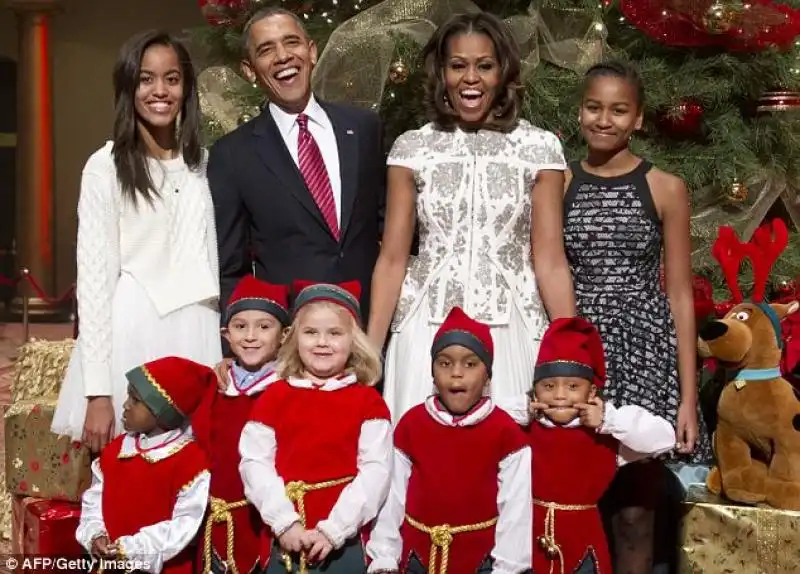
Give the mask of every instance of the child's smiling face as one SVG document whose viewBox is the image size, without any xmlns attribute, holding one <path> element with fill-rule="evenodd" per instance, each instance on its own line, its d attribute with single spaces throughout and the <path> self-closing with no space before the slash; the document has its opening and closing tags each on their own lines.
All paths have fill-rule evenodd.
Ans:
<svg viewBox="0 0 800 574">
<path fill-rule="evenodd" d="M 549 377 L 536 382 L 534 387 L 535 401 L 546 405 L 550 408 L 539 411 L 556 424 L 567 424 L 578 416 L 579 412 L 575 405 L 588 403 L 596 394 L 596 387 L 587 379 L 576 377 Z"/>
</svg>

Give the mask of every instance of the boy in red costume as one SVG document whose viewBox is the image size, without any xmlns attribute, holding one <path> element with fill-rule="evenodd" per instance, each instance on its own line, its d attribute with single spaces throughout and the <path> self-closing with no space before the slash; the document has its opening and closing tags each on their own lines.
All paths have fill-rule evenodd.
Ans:
<svg viewBox="0 0 800 574">
<path fill-rule="evenodd" d="M 217 385 L 217 377 L 211 369 L 183 358 L 167 357 L 144 364 L 128 372 L 129 396 L 124 406 L 123 423 L 126 432 L 107 445 L 92 465 L 93 476 L 92 485 L 83 495 L 81 518 L 76 534 L 77 541 L 92 554 L 100 558 L 124 560 L 133 568 L 153 573 L 193 574 L 194 553 L 190 547 L 202 523 L 207 508 L 210 478 L 206 456 L 188 428 L 188 419 L 196 409 L 205 391 Z"/>
<path fill-rule="evenodd" d="M 510 416 L 496 407 L 484 392 L 491 376 L 493 343 L 489 327 L 472 319 L 457 307 L 452 309 L 436 334 L 431 350 L 433 377 L 437 393 L 404 415 L 396 427 L 392 487 L 366 548 L 371 561 L 369 574 L 406 572 L 413 574 L 518 574 L 531 571 L 531 452 L 523 432 Z"/>
<path fill-rule="evenodd" d="M 534 377 L 533 400 L 529 407 L 533 418 L 528 431 L 529 444 L 535 454 L 532 461 L 533 503 L 534 572 L 568 574 L 612 574 L 611 563 L 601 517 L 596 505 L 611 482 L 619 466 L 664 453 L 675 447 L 675 431 L 667 421 L 637 406 L 614 407 L 610 402 L 603 402 L 597 393 L 605 384 L 605 362 L 601 338 L 595 327 L 581 317 L 554 320 L 541 341 Z"/>
<path fill-rule="evenodd" d="M 242 433 L 239 448 L 241 455 L 240 470 L 247 499 L 256 507 L 275 538 L 266 570 L 267 574 L 305 574 L 315 572 L 330 574 L 354 574 L 365 570 L 361 535 L 366 525 L 373 521 L 388 492 L 391 468 L 391 428 L 388 407 L 373 387 L 381 375 L 380 359 L 360 326 L 359 285 L 354 282 L 345 284 L 298 284 L 293 322 L 279 355 L 278 369 L 281 379 L 268 386 L 256 403 Z"/>
<path fill-rule="evenodd" d="M 284 332 L 290 322 L 288 307 L 288 287 L 269 284 L 249 275 L 243 278 L 236 287 L 226 308 L 224 335 L 235 358 L 228 368 L 226 389 L 221 393 L 215 388 L 208 389 L 204 400 L 193 418 L 193 428 L 199 442 L 208 454 L 211 469 L 210 510 L 203 532 L 203 542 L 200 549 L 203 572 L 245 574 L 262 570 L 269 555 L 270 541 L 257 510 L 246 501 L 239 469 L 240 458 L 238 446 L 242 430 L 258 397 L 276 379 L 275 362 Z"/>
</svg>

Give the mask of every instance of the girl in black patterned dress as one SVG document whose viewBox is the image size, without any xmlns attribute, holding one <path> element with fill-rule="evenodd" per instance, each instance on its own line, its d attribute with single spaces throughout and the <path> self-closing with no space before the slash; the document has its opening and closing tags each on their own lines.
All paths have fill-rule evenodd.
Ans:
<svg viewBox="0 0 800 574">
<path fill-rule="evenodd" d="M 564 201 L 564 244 L 572 273 L 577 313 L 595 323 L 604 341 L 608 367 L 607 399 L 620 406 L 637 405 L 672 422 L 676 429 L 676 450 L 679 455 L 709 458 L 708 439 L 699 427 L 695 361 L 696 338 L 691 281 L 689 217 L 690 211 L 687 189 L 682 179 L 662 171 L 632 153 L 627 146 L 632 134 L 643 125 L 644 88 L 636 70 L 615 62 L 596 65 L 586 73 L 580 116 L 581 132 L 588 145 L 588 160 L 571 164 Z M 662 462 L 654 461 L 628 465 L 620 471 L 606 498 L 610 504 L 615 574 L 649 574 L 653 569 L 654 523 L 655 508 L 663 497 L 665 471 Z M 660 273 L 663 252 L 667 293 L 661 288 Z"/>
</svg>

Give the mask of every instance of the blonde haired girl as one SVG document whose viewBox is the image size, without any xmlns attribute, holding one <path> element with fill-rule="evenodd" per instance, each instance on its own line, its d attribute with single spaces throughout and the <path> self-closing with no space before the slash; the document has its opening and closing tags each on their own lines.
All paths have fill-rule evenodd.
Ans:
<svg viewBox="0 0 800 574">
<path fill-rule="evenodd" d="M 373 386 L 380 377 L 381 363 L 362 330 L 359 304 L 360 288 L 357 282 L 342 284 L 296 284 L 292 326 L 278 356 L 278 372 L 282 379 L 269 386 L 256 403 L 240 439 L 240 469 L 247 497 L 274 535 L 273 554 L 265 574 L 283 574 L 288 571 L 317 572 L 320 567 L 328 574 L 348 574 L 364 570 L 365 559 L 360 538 L 363 528 L 375 518 L 388 493 L 392 452 L 391 427 L 388 407 Z"/>
</svg>

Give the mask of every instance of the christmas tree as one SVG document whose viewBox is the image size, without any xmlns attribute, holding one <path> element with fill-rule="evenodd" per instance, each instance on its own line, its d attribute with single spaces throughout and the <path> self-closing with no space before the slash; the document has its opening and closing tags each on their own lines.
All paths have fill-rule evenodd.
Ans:
<svg viewBox="0 0 800 574">
<path fill-rule="evenodd" d="M 647 87 L 646 127 L 632 140 L 633 151 L 685 180 L 692 195 L 693 264 L 698 273 L 710 276 L 719 290 L 725 289 L 709 251 L 719 225 L 732 225 L 745 241 L 765 217 L 784 217 L 792 231 L 791 242 L 774 273 L 776 285 L 785 290 L 800 272 L 800 160 L 800 58 L 800 0 L 583 0 L 380 0 L 199 0 L 210 25 L 195 32 L 196 45 L 205 49 L 201 60 L 212 66 L 201 76 L 209 142 L 255 114 L 263 103 L 263 94 L 236 75 L 241 57 L 241 28 L 248 16 L 261 7 L 277 4 L 300 15 L 322 54 L 314 75 L 314 90 L 320 97 L 371 107 L 383 115 L 389 144 L 400 133 L 426 122 L 421 102 L 423 72 L 418 53 L 435 28 L 454 11 L 488 10 L 505 18 L 521 47 L 526 88 L 523 112 L 528 121 L 560 135 L 568 159 L 579 159 L 585 152 L 576 119 L 583 71 L 600 60 L 614 58 L 635 62 Z"/>
</svg>

